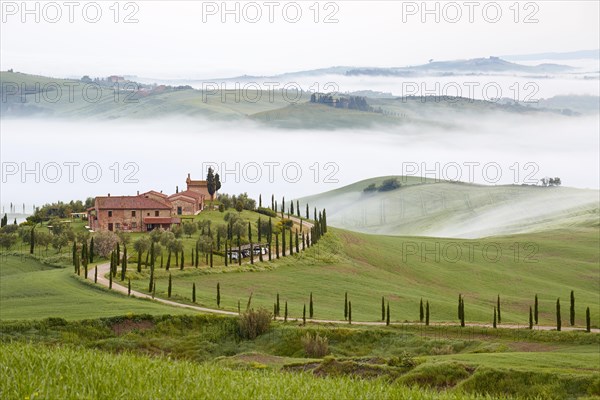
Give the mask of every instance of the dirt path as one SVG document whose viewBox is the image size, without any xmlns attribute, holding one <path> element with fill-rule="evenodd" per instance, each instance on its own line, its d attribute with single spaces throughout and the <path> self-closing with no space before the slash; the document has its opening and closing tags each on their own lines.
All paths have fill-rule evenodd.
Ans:
<svg viewBox="0 0 600 400">
<path fill-rule="evenodd" d="M 157 302 L 171 306 L 189 309 L 200 312 L 234 316 L 239 314 L 236 312 L 191 305 L 180 303 L 157 297 L 152 298 L 150 294 L 143 293 L 135 290 L 131 290 L 131 296 L 139 298 L 151 299 Z M 106 263 L 97 265 L 98 271 L 97 283 L 108 288 L 109 286 L 109 280 L 105 276 L 110 271 L 110 264 Z M 348 321 L 338 320 L 307 319 L 307 322 L 327 324 L 348 324 Z M 112 290 L 127 295 L 128 293 L 128 288 L 122 285 L 114 279 L 112 285 Z M 352 325 L 369 326 L 384 326 L 386 322 L 353 321 Z M 498 326 L 501 329 L 524 329 L 526 325 L 503 324 Z M 466 327 L 493 328 L 492 324 L 474 323 L 465 323 Z M 432 323 L 431 326 L 457 326 L 457 323 L 441 322 L 439 323 Z M 548 331 L 555 330 L 555 326 L 538 326 L 533 329 Z M 563 331 L 582 331 L 584 328 L 567 326 L 562 328 Z M 393 323 L 392 321 L 391 325 L 424 325 L 416 322 L 410 323 Z M 88 275 L 88 279 L 93 282 L 94 278 L 93 269 Z M 600 329 L 592 329 L 592 333 L 600 333 Z M 299 318 L 287 318 L 291 321 L 299 321 Z M 281 316 L 277 320 L 284 320 Z"/>
</svg>

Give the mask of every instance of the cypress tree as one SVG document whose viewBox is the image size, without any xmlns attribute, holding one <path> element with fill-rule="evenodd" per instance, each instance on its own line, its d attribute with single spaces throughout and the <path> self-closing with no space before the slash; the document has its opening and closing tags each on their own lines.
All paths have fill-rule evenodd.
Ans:
<svg viewBox="0 0 600 400">
<path fill-rule="evenodd" d="M 280 234 L 276 233 L 275 238 L 275 250 L 276 258 L 278 259 L 280 258 L 279 251 L 279 235 Z"/>
<path fill-rule="evenodd" d="M 127 267 L 127 248 L 128 247 L 124 246 L 123 255 L 123 259 L 121 265 L 121 281 L 124 281 L 126 275 Z"/>
<path fill-rule="evenodd" d="M 151 263 L 150 270 L 150 278 L 149 282 L 148 291 L 151 292 L 153 287 L 154 277 L 154 267 Z"/>
<path fill-rule="evenodd" d="M 271 209 L 274 211 L 276 211 L 275 200 L 274 201 L 274 196 L 272 193 L 271 200 Z"/>
<path fill-rule="evenodd" d="M 558 297 L 556 304 L 556 321 L 557 331 L 561 331 L 561 324 L 562 326 L 560 307 L 560 300 Z"/>
<path fill-rule="evenodd" d="M 193 283 L 192 290 L 192 302 L 195 303 L 196 301 L 196 288 L 195 283 Z"/>
<path fill-rule="evenodd" d="M 94 238 L 92 237 L 90 242 L 89 255 L 89 262 L 91 263 L 93 262 L 94 254 Z"/>
<path fill-rule="evenodd" d="M 424 308 L 422 299 L 421 297 L 419 309 L 419 314 L 420 322 L 422 323 L 424 320 Z"/>
<path fill-rule="evenodd" d="M 282 257 L 285 257 L 286 255 L 286 242 L 285 227 L 282 227 L 282 246 Z"/>
<path fill-rule="evenodd" d="M 303 325 L 306 325 L 306 304 L 304 304 L 303 307 Z"/>
<path fill-rule="evenodd" d="M 459 294 L 458 303 L 458 310 L 457 308 L 458 319 L 461 320 L 462 318 L 462 296 L 463 295 Z"/>
<path fill-rule="evenodd" d="M 277 293 L 276 298 L 276 315 L 279 316 L 280 314 L 280 298 L 279 293 Z"/>
<path fill-rule="evenodd" d="M 120 250 L 120 246 L 119 242 L 117 242 L 116 257 L 115 263 L 117 267 L 120 266 L 120 258 L 121 254 Z"/>
<path fill-rule="evenodd" d="M 464 298 L 462 298 L 461 301 L 461 327 L 464 327 L 465 325 L 465 321 L 464 304 Z"/>
<path fill-rule="evenodd" d="M 290 256 L 294 254 L 293 236 L 293 233 L 291 228 L 289 231 L 289 244 Z"/>
<path fill-rule="evenodd" d="M 228 265 L 228 261 L 229 255 L 230 250 L 228 250 L 228 243 L 226 239 L 224 246 L 224 259 L 225 267 L 229 266 Z"/>
<path fill-rule="evenodd" d="M 128 279 L 128 297 L 131 293 L 131 281 L 132 280 Z"/>
<path fill-rule="evenodd" d="M 250 262 L 253 266 L 254 262 L 254 245 L 251 241 L 250 243 Z"/>
<path fill-rule="evenodd" d="M 180 270 L 184 270 L 184 250 L 182 250 L 181 253 L 181 259 Z"/>
<path fill-rule="evenodd" d="M 94 276 L 94 283 L 97 283 L 98 270 L 96 265 L 95 269 Z"/>
<path fill-rule="evenodd" d="M 172 294 L 172 277 L 170 272 L 168 282 L 168 288 L 167 295 L 168 293 L 168 298 L 170 298 Z"/>
<path fill-rule="evenodd" d="M 199 253 L 199 246 L 198 242 L 196 242 L 195 253 L 196 254 L 195 261 L 195 267 L 197 268 L 199 265 L 200 254 Z"/>
<path fill-rule="evenodd" d="M 30 233 L 30 251 L 29 249 L 30 254 L 34 254 L 35 240 L 35 232 L 34 234 L 35 225 L 34 225 L 31 230 Z"/>
<path fill-rule="evenodd" d="M 309 219 L 310 215 L 309 217 L 309 205 L 307 202 L 306 207 L 306 219 Z"/>
<path fill-rule="evenodd" d="M 586 309 L 586 332 L 591 332 L 591 324 L 590 309 L 588 306 Z"/>
<path fill-rule="evenodd" d="M 387 304 L 386 317 L 386 326 L 389 326 L 390 324 L 390 309 L 389 300 Z"/>
<path fill-rule="evenodd" d="M 381 320 L 384 321 L 386 317 L 386 313 L 385 302 L 384 296 L 382 296 L 381 301 Z"/>
<path fill-rule="evenodd" d="M 496 329 L 497 327 L 497 308 L 495 307 L 494 306 L 493 323 L 493 328 Z"/>
<path fill-rule="evenodd" d="M 538 325 L 538 296 L 536 293 L 534 303 L 534 316 L 535 324 Z"/>
<path fill-rule="evenodd" d="M 531 305 L 529 308 L 529 328 L 530 330 L 533 329 L 533 313 Z"/>
<path fill-rule="evenodd" d="M 299 201 L 297 199 L 296 203 L 296 207 L 297 217 L 300 218 L 301 218 L 300 211 Z"/>
<path fill-rule="evenodd" d="M 221 297 L 220 292 L 220 283 L 217 283 L 217 291 L 216 300 L 218 308 L 220 308 Z"/>
<path fill-rule="evenodd" d="M 192 248 L 191 251 L 191 266 L 194 266 L 195 265 L 195 261 L 194 248 Z M 162 261 L 162 258 L 161 259 Z"/>
<path fill-rule="evenodd" d="M 269 239 L 268 246 L 268 260 L 271 261 L 272 259 L 272 255 L 271 242 Z"/>
<path fill-rule="evenodd" d="M 88 277 L 88 266 L 86 262 L 84 265 L 84 276 L 86 280 Z"/>
<path fill-rule="evenodd" d="M 573 326 L 575 325 L 575 299 L 574 292 L 575 291 L 571 290 L 570 297 L 570 325 Z"/>
<path fill-rule="evenodd" d="M 302 247 L 303 252 L 306 248 L 305 235 L 303 231 L 301 234 L 302 246 Z"/>
<path fill-rule="evenodd" d="M 262 196 L 263 195 L 259 194 L 259 208 L 262 208 Z"/>
<path fill-rule="evenodd" d="M 138 253 L 137 266 L 137 272 L 140 273 L 141 273 L 141 255 L 142 254 Z"/>
<path fill-rule="evenodd" d="M 152 283 L 152 299 L 156 298 L 155 297 L 156 289 L 156 281 L 155 279 Z"/>
<path fill-rule="evenodd" d="M 310 295 L 309 304 L 309 315 L 310 319 L 313 319 L 314 313 L 313 299 L 313 295 L 311 291 Z"/>
<path fill-rule="evenodd" d="M 347 292 L 345 292 L 344 305 L 344 319 L 347 320 L 348 316 L 348 296 Z"/>
<path fill-rule="evenodd" d="M 109 289 L 112 289 L 112 273 L 109 273 Z"/>
<path fill-rule="evenodd" d="M 498 293 L 497 300 L 497 322 L 500 323 L 501 323 L 501 312 L 500 301 L 500 297 Z"/>
<path fill-rule="evenodd" d="M 76 274 L 77 272 L 77 263 L 76 265 L 77 248 L 76 241 L 73 241 L 72 254 L 72 263 L 74 267 L 75 271 Z"/>
<path fill-rule="evenodd" d="M 284 317 L 284 322 L 287 322 L 288 316 L 288 304 L 286 300 L 285 304 Z"/>
<path fill-rule="evenodd" d="M 326 209 L 323 209 L 322 215 L 323 233 L 323 234 L 327 233 L 327 229 L 326 214 Z"/>
<path fill-rule="evenodd" d="M 167 260 L 165 268 L 166 271 L 169 271 L 171 262 L 171 255 L 172 253 L 170 249 L 168 251 Z M 148 258 L 149 257 L 146 257 L 146 262 Z"/>
<path fill-rule="evenodd" d="M 351 301 L 349 301 L 348 304 L 348 321 L 350 325 L 352 322 L 352 310 Z"/>
<path fill-rule="evenodd" d="M 289 218 L 289 214 L 294 215 L 295 212 L 294 207 L 294 202 L 292 201 L 291 200 L 290 209 L 288 216 Z"/>
<path fill-rule="evenodd" d="M 213 255 L 214 257 L 212 245 L 211 243 L 210 252 L 210 268 L 213 268 Z"/>
<path fill-rule="evenodd" d="M 300 252 L 299 245 L 299 235 L 297 229 L 295 232 L 295 249 L 296 253 L 298 253 Z"/>
<path fill-rule="evenodd" d="M 425 323 L 427 327 L 429 325 L 430 317 L 430 311 L 429 302 L 427 301 L 426 300 L 425 318 Z"/>
</svg>

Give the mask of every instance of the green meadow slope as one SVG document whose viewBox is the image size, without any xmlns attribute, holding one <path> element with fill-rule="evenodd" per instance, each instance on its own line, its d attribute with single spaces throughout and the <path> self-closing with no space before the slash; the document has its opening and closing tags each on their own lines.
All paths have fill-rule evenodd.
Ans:
<svg viewBox="0 0 600 400">
<path fill-rule="evenodd" d="M 598 228 L 600 215 L 599 207 L 599 191 L 564 187 L 546 187 L 513 185 L 495 186 L 435 181 L 418 177 L 407 177 L 397 176 L 398 181 L 402 186 L 398 189 L 385 192 L 363 192 L 371 184 L 380 185 L 383 180 L 393 177 L 383 177 L 366 180 L 335 190 L 304 198 L 300 200 L 320 209 L 327 208 L 328 223 L 334 226 L 359 232 L 387 235 L 472 238 L 542 231 L 556 229 L 585 227 Z"/>
<path fill-rule="evenodd" d="M 46 77 L 16 72 L 0 71 L 0 81 L 3 100 L 0 106 L 3 118 L 34 117 L 115 119 L 124 118 L 142 119 L 161 117 L 180 117 L 201 118 L 222 121 L 255 121 L 267 126 L 286 129 L 321 129 L 325 130 L 396 126 L 409 123 L 425 127 L 449 127 L 456 123 L 455 118 L 487 115 L 520 114 L 544 115 L 562 113 L 554 108 L 537 108 L 466 99 L 431 98 L 411 97 L 367 98 L 368 105 L 380 112 L 368 112 L 330 107 L 326 105 L 309 103 L 311 93 L 303 91 L 296 100 L 297 92 L 285 95 L 280 89 L 272 92 L 261 90 L 197 90 L 189 87 L 141 86 L 134 82 L 123 82 L 116 86 L 87 86 L 85 81 Z"/>
<path fill-rule="evenodd" d="M 79 319 L 112 316 L 117 314 L 138 313 L 161 314 L 183 314 L 185 310 L 174 308 L 143 300 L 128 298 L 88 284 L 73 274 L 71 268 L 61 268 L 51 267 L 27 256 L 2 255 L 0 262 L 0 319 L 9 320 L 40 319 L 50 317 L 59 317 L 67 319 Z"/>
</svg>

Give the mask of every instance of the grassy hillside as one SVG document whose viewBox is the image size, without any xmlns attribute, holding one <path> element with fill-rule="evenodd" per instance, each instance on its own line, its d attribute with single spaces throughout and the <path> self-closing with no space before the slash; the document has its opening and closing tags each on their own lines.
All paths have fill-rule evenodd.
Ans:
<svg viewBox="0 0 600 400">
<path fill-rule="evenodd" d="M 238 300 L 243 306 L 252 293 L 252 304 L 272 310 L 278 292 L 283 303 L 288 301 L 290 317 L 301 318 L 303 305 L 308 303 L 312 291 L 315 305 L 315 318 L 339 320 L 343 318 L 345 292 L 353 303 L 353 320 L 376 321 L 381 319 L 381 296 L 390 302 L 392 321 L 418 321 L 420 298 L 430 301 L 432 321 L 457 321 L 456 306 L 459 292 L 465 296 L 467 321 L 491 323 L 497 294 L 502 297 L 502 322 L 524 325 L 528 323 L 528 311 L 537 292 L 540 300 L 540 324 L 555 325 L 554 305 L 558 296 L 563 300 L 563 319 L 568 318 L 568 302 L 570 290 L 575 291 L 577 301 L 576 320 L 578 326 L 584 325 L 585 307 L 591 307 L 593 325 L 598 326 L 599 313 L 597 267 L 600 257 L 597 245 L 599 238 L 598 231 L 593 229 L 569 230 L 471 240 L 376 236 L 332 229 L 319 243 L 299 255 L 252 266 L 207 268 L 164 271 L 157 269 L 157 297 L 167 297 L 168 275 L 172 274 L 173 300 L 191 303 L 192 283 L 196 285 L 197 304 L 216 308 L 216 285 L 220 284 L 221 308 L 237 312 Z M 132 286 L 141 291 L 148 291 L 148 270 L 134 276 Z"/>
<path fill-rule="evenodd" d="M 134 82 L 122 82 L 115 89 L 112 84 L 107 84 L 98 91 L 96 86 L 87 87 L 85 82 L 77 80 L 58 79 L 15 72 L 1 71 L 0 76 L 1 89 L 6 91 L 6 100 L 0 104 L 3 117 L 25 117 L 90 118 L 110 119 L 127 118 L 139 119 L 172 116 L 200 117 L 217 120 L 253 120 L 268 126 L 289 129 L 325 129 L 362 128 L 400 125 L 409 122 L 426 127 L 451 127 L 457 117 L 487 114 L 557 113 L 561 111 L 552 109 L 540 109 L 468 99 L 398 98 L 367 98 L 369 105 L 375 109 L 381 109 L 383 113 L 365 112 L 336 108 L 309 103 L 309 93 L 304 91 L 297 103 L 292 104 L 279 89 L 273 92 L 250 90 L 204 91 L 187 88 L 140 86 Z M 20 90 L 24 87 L 24 93 L 12 94 L 15 83 Z M 294 99 L 295 93 L 288 96 Z"/>
<path fill-rule="evenodd" d="M 180 314 L 185 311 L 143 300 L 124 297 L 85 283 L 80 279 L 74 276 L 71 269 L 49 267 L 36 260 L 24 257 L 2 255 L 0 270 L 0 319 L 37 319 L 49 317 L 59 317 L 67 319 L 77 319 L 108 316 L 133 312 L 138 313 L 169 313 Z"/>
<path fill-rule="evenodd" d="M 292 398 L 400 398 L 422 399 L 435 398 L 469 399 L 479 393 L 498 398 L 506 397 L 560 399 L 599 394 L 597 364 L 599 335 L 576 332 L 567 333 L 439 327 L 366 327 L 286 323 L 282 322 L 271 323 L 268 332 L 252 340 L 240 340 L 237 318 L 211 315 L 185 316 L 165 316 L 132 315 L 70 322 L 58 319 L 36 321 L 0 322 L 0 363 L 3 367 L 0 388 L 1 398 L 70 398 L 68 390 L 87 397 L 111 396 L 115 398 L 163 397 Z M 309 353 L 303 344 L 303 338 L 316 334 L 327 339 L 327 348 L 319 355 Z M 89 371 L 82 380 L 81 370 Z M 211 381 L 222 382 L 212 386 Z"/>
<path fill-rule="evenodd" d="M 472 238 L 541 231 L 553 229 L 588 227 L 598 227 L 600 214 L 598 204 L 599 192 L 595 190 L 576 189 L 566 187 L 508 186 L 491 186 L 428 180 L 417 177 L 398 177 L 398 182 L 403 186 L 393 191 L 366 193 L 362 191 L 371 184 L 380 185 L 383 180 L 392 177 L 381 177 L 363 181 L 332 191 L 300 199 L 320 209 L 327 208 L 328 223 L 335 226 L 360 232 L 389 235 L 403 235 Z"/>
</svg>

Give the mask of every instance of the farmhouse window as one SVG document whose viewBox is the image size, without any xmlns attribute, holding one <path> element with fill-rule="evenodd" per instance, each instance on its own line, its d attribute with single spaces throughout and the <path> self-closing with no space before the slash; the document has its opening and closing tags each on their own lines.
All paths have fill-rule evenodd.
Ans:
<svg viewBox="0 0 600 400">
<path fill-rule="evenodd" d="M 113 216 L 113 212 L 112 211 L 108 211 L 108 217 L 112 217 Z"/>
<path fill-rule="evenodd" d="M 136 211 L 132 211 L 131 214 L 132 217 L 136 217 Z"/>
<path fill-rule="evenodd" d="M 159 215 L 159 211 L 155 211 L 155 217 L 158 217 Z"/>
</svg>

